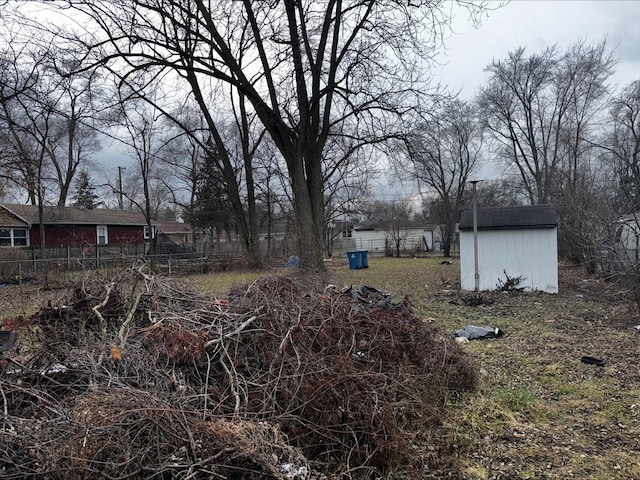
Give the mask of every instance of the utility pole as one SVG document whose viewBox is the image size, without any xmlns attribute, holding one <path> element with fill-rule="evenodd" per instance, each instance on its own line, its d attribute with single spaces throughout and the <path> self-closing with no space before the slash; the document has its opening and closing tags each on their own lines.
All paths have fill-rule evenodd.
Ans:
<svg viewBox="0 0 640 480">
<path fill-rule="evenodd" d="M 473 226 L 474 257 L 474 291 L 477 292 L 479 291 L 479 279 L 480 281 L 478 258 L 478 231 L 477 208 L 477 202 L 476 185 L 478 182 L 478 180 L 471 181 L 473 187 L 472 194 L 472 204 Z"/>
<path fill-rule="evenodd" d="M 124 209 L 123 198 L 122 176 L 122 170 L 126 170 L 126 167 L 124 167 L 118 166 L 118 170 L 119 188 L 118 192 L 119 194 L 119 209 L 122 210 Z"/>
</svg>

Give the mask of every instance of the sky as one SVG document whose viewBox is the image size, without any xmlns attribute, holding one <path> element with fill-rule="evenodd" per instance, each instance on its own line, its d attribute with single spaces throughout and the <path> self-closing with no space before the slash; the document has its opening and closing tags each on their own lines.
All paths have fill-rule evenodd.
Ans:
<svg viewBox="0 0 640 480">
<path fill-rule="evenodd" d="M 530 53 L 537 53 L 555 44 L 563 50 L 580 40 L 590 43 L 599 41 L 606 37 L 608 44 L 618 59 L 615 73 L 610 80 L 612 89 L 617 90 L 640 78 L 640 28 L 637 24 L 640 14 L 640 0 L 512 0 L 500 8 L 501 2 L 497 0 L 490 0 L 489 6 L 494 9 L 484 17 L 480 26 L 474 27 L 466 10 L 459 9 L 453 20 L 454 34 L 445 41 L 446 53 L 438 57 L 439 66 L 435 67 L 433 80 L 447 85 L 463 99 L 471 99 L 488 80 L 488 75 L 483 71 L 492 61 L 506 59 L 509 53 L 523 46 Z M 485 180 L 500 177 L 503 169 L 502 163 L 485 159 L 476 173 L 477 179 Z M 414 185 L 400 186 L 398 195 L 407 196 L 415 189 Z"/>
<path fill-rule="evenodd" d="M 595 42 L 605 37 L 619 59 L 612 87 L 618 89 L 640 78 L 640 28 L 637 24 L 640 14 L 640 0 L 513 0 L 501 7 L 500 0 L 490 0 L 489 6 L 493 9 L 484 17 L 480 26 L 474 28 L 466 11 L 459 9 L 453 21 L 454 34 L 446 40 L 447 51 L 438 58 L 441 65 L 434 68 L 434 80 L 448 84 L 452 90 L 459 91 L 462 98 L 470 99 L 488 79 L 483 69 L 493 61 L 505 59 L 510 52 L 522 46 L 530 53 L 539 52 L 549 46 L 556 44 L 563 50 L 579 40 Z M 96 174 L 112 180 L 117 176 L 117 166 L 133 166 L 133 160 L 120 153 L 118 147 L 106 141 L 101 163 Z M 490 165 L 480 177 L 491 178 L 500 174 L 496 167 Z"/>
<path fill-rule="evenodd" d="M 433 78 L 447 84 L 456 91 L 460 90 L 461 97 L 470 99 L 488 78 L 482 70 L 493 61 L 507 58 L 508 53 L 520 47 L 525 47 L 527 52 L 536 53 L 556 43 L 562 50 L 582 39 L 590 43 L 606 38 L 619 60 L 616 71 L 612 79 L 614 86 L 622 87 L 640 78 L 640 28 L 637 23 L 640 16 L 640 0 L 615 1 L 599 0 L 586 1 L 580 0 L 513 0 L 504 6 L 491 11 L 478 28 L 473 27 L 466 11 L 460 11 L 453 20 L 453 29 L 457 32 L 446 41 L 447 52 L 439 57 L 439 62 L 444 64 L 435 68 Z M 492 0 L 489 7 L 498 7 L 501 2 Z"/>
<path fill-rule="evenodd" d="M 454 33 L 445 43 L 447 51 L 438 58 L 440 65 L 434 68 L 434 80 L 447 84 L 454 91 L 459 91 L 462 98 L 471 99 L 488 78 L 484 70 L 492 61 L 505 59 L 511 51 L 524 46 L 529 53 L 537 53 L 555 44 L 563 50 L 580 40 L 590 43 L 606 38 L 619 60 L 612 81 L 612 88 L 617 90 L 640 78 L 640 28 L 637 23 L 640 16 L 640 0 L 513 0 L 501 7 L 500 0 L 490 0 L 489 5 L 492 9 L 477 28 L 473 26 L 466 11 L 460 9 L 452 22 Z M 136 170 L 131 160 L 112 147 L 105 149 L 102 174 L 113 181 L 117 171 L 116 166 L 130 166 L 130 171 Z M 374 189 L 387 194 L 378 194 L 381 200 L 390 200 L 397 197 L 416 199 L 416 211 L 420 204 L 415 185 L 398 185 L 394 179 L 393 184 Z M 484 180 L 501 176 L 502 165 L 487 160 L 475 176 Z M 388 178 L 373 181 L 385 183 Z"/>
</svg>

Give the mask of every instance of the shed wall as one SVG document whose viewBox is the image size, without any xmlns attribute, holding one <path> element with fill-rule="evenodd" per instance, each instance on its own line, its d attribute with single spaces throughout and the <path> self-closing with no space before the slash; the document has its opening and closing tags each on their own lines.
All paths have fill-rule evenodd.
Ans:
<svg viewBox="0 0 640 480">
<path fill-rule="evenodd" d="M 479 286 L 480 290 L 496 290 L 498 285 L 498 280 L 506 281 L 505 271 L 512 278 L 522 276 L 524 281 L 519 285 L 529 290 L 536 290 L 551 293 L 558 293 L 557 228 L 542 228 L 538 229 L 483 230 L 478 232 L 478 262 L 480 278 Z M 460 234 L 461 289 L 466 290 L 475 290 L 473 231 L 464 230 Z"/>
</svg>

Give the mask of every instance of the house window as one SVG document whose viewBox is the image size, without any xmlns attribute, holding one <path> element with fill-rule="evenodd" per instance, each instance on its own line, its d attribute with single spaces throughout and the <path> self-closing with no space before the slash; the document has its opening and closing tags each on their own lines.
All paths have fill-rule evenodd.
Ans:
<svg viewBox="0 0 640 480">
<path fill-rule="evenodd" d="M 108 243 L 108 235 L 107 226 L 103 225 L 99 225 L 98 227 L 97 225 L 97 244 L 100 245 L 107 245 Z"/>
<path fill-rule="evenodd" d="M 28 244 L 27 229 L 14 229 L 12 230 L 13 236 L 13 246 L 27 246 Z"/>
<path fill-rule="evenodd" d="M 148 239 L 151 238 L 150 232 L 153 232 L 154 235 L 152 236 L 155 236 L 155 227 L 151 227 L 153 228 L 150 230 L 148 225 L 145 225 L 144 227 L 143 236 L 144 234 L 144 239 Z"/>
<path fill-rule="evenodd" d="M 7 229 L 0 229 L 0 246 L 12 246 L 11 235 L 11 230 Z"/>
<path fill-rule="evenodd" d="M 0 246 L 10 246 L 8 247 L 17 246 L 28 246 L 28 234 L 27 229 L 0 229 Z"/>
<path fill-rule="evenodd" d="M 350 229 L 346 230 L 342 230 L 342 238 L 352 238 L 352 230 Z"/>
</svg>

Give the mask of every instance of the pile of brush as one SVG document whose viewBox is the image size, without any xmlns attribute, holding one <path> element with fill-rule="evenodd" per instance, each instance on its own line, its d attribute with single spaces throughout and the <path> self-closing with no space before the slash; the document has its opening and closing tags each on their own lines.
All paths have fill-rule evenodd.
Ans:
<svg viewBox="0 0 640 480">
<path fill-rule="evenodd" d="M 292 278 L 276 276 L 234 288 L 225 299 L 206 297 L 174 281 L 151 275 L 141 267 L 121 273 L 117 278 L 85 277 L 70 292 L 64 304 L 48 306 L 30 318 L 4 322 L 21 333 L 16 347 L 1 363 L 0 390 L 4 412 L 0 434 L 0 477 L 5 478 L 179 478 L 306 479 L 345 475 L 363 478 L 401 468 L 408 473 L 421 471 L 423 459 L 416 448 L 418 435 L 423 441 L 442 417 L 449 392 L 475 388 L 477 374 L 471 360 L 449 336 L 415 314 L 409 299 L 394 304 L 389 295 L 374 289 L 300 288 Z"/>
</svg>

